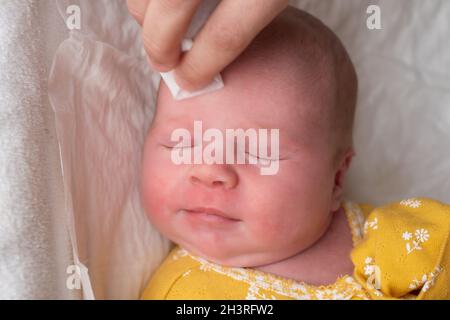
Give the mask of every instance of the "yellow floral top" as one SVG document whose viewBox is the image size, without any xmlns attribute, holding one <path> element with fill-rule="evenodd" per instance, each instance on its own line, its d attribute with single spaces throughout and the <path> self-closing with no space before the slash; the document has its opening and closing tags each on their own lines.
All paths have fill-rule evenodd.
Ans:
<svg viewBox="0 0 450 320">
<path fill-rule="evenodd" d="M 141 299 L 232 300 L 255 299 L 369 299 L 450 299 L 450 244 L 449 240 L 450 228 L 450 206 L 430 199 L 422 198 L 413 198 L 376 208 L 347 201 L 343 204 L 353 235 L 354 247 L 350 255 L 355 267 L 353 275 L 343 275 L 333 284 L 325 286 L 314 286 L 250 268 L 237 268 L 220 266 L 192 254 L 177 245 L 154 274 L 142 295 Z"/>
</svg>

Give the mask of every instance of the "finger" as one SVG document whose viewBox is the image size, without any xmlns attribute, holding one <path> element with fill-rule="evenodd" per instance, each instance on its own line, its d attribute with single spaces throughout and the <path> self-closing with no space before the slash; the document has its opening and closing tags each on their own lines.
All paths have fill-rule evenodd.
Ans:
<svg viewBox="0 0 450 320">
<path fill-rule="evenodd" d="M 164 72 L 171 70 L 178 64 L 180 58 L 181 50 L 180 45 L 200 4 L 201 0 L 152 0 L 147 10 L 143 27 L 143 36 L 144 46 L 150 59 L 151 64 L 157 71 Z"/>
<path fill-rule="evenodd" d="M 196 38 L 193 48 L 187 53 L 183 57 L 175 72 L 176 81 L 182 88 L 192 91 L 208 85 L 216 75 L 239 56 L 248 46 L 260 31 L 266 27 L 280 12 L 288 6 L 288 0 L 248 0 L 244 1 L 240 0 L 223 0 L 214 12 Z"/>
<path fill-rule="evenodd" d="M 142 26 L 149 3 L 150 0 L 127 0 L 127 3 L 128 9 L 130 13 L 141 26 Z"/>
</svg>

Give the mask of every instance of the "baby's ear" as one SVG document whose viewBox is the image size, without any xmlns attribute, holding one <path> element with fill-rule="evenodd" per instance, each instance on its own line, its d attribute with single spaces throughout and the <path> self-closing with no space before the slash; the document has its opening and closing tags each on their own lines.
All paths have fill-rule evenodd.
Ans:
<svg viewBox="0 0 450 320">
<path fill-rule="evenodd" d="M 344 180 L 347 172 L 351 164 L 353 158 L 356 154 L 353 148 L 351 146 L 343 155 L 339 163 L 339 165 L 335 173 L 334 180 L 334 184 L 332 198 L 332 212 L 339 210 L 341 205 L 343 190 Z"/>
</svg>

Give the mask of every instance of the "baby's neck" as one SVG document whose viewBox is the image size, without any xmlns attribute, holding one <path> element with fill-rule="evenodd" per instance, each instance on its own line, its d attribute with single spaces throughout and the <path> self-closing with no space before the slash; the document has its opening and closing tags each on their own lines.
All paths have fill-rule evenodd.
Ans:
<svg viewBox="0 0 450 320">
<path fill-rule="evenodd" d="M 271 273 L 286 278 L 292 279 L 312 285 L 325 285 L 334 283 L 340 276 L 352 274 L 354 266 L 350 259 L 350 252 L 353 247 L 352 236 L 346 215 L 342 207 L 338 212 L 334 213 L 329 227 L 325 234 L 312 246 L 306 250 L 284 260 L 275 263 L 253 268 L 261 271 Z"/>
</svg>

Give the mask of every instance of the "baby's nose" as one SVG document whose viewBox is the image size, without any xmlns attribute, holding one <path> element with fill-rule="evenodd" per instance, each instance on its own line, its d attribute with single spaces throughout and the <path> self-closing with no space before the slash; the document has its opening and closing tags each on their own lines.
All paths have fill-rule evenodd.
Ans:
<svg viewBox="0 0 450 320">
<path fill-rule="evenodd" d="M 230 165 L 222 164 L 216 164 L 208 165 L 193 165 L 189 178 L 191 183 L 196 184 L 203 185 L 212 188 L 220 187 L 226 189 L 232 189 L 236 187 L 238 183 L 238 176 L 234 169 Z"/>
</svg>

